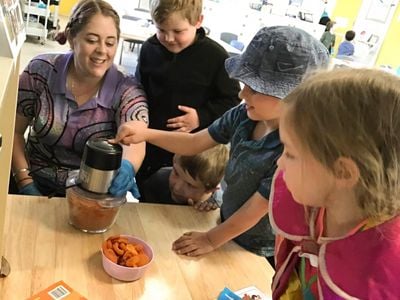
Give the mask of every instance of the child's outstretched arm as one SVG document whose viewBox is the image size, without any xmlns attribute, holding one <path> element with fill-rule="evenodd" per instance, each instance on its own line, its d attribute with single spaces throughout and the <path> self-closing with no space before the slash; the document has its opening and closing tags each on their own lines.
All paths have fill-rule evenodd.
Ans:
<svg viewBox="0 0 400 300">
<path fill-rule="evenodd" d="M 258 223 L 260 219 L 268 213 L 268 202 L 259 192 L 255 192 L 251 197 L 241 208 L 225 221 L 207 232 L 189 232 L 185 233 L 173 243 L 172 248 L 176 253 L 191 256 L 198 256 L 210 252 L 243 233 L 251 228 Z"/>
<path fill-rule="evenodd" d="M 119 127 L 118 133 L 114 139 L 109 141 L 113 143 L 120 143 L 125 145 L 141 143 L 145 141 L 162 148 L 168 151 L 182 155 L 194 155 L 218 144 L 211 137 L 207 129 L 194 133 L 187 133 L 168 131 L 159 130 L 147 128 L 147 125 L 141 121 L 131 121 L 125 123 Z"/>
</svg>

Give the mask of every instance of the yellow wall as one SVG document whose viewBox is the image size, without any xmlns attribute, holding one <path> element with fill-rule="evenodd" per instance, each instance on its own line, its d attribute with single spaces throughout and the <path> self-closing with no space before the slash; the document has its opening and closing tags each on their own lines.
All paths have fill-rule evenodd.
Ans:
<svg viewBox="0 0 400 300">
<path fill-rule="evenodd" d="M 357 16 L 362 4 L 362 0 L 354 0 L 350 1 L 346 0 L 336 0 L 336 4 L 332 14 L 331 19 L 334 20 L 338 17 L 344 18 L 348 20 L 347 28 L 338 27 L 334 29 L 337 38 L 336 39 L 335 50 L 337 50 L 338 46 L 342 41 L 346 32 L 347 31 L 352 29 L 357 17 Z"/>
<path fill-rule="evenodd" d="M 377 66 L 384 65 L 390 65 L 394 68 L 400 67 L 400 61 L 398 53 L 400 53 L 400 44 L 399 40 L 400 34 L 400 3 L 397 8 L 387 32 L 385 39 L 378 55 L 375 65 Z M 350 1 L 346 0 L 337 0 L 332 16 L 333 21 L 338 17 L 342 17 L 348 19 L 348 28 L 337 28 L 335 32 L 337 36 L 336 47 L 340 44 L 346 31 L 351 29 L 356 19 L 362 3 L 362 0 L 354 0 Z"/>
<path fill-rule="evenodd" d="M 396 70 L 400 65 L 400 60 L 399 56 L 400 50 L 400 7 L 399 3 L 395 12 L 391 23 L 389 27 L 383 44 L 378 55 L 376 65 L 391 65 Z"/>
<path fill-rule="evenodd" d="M 60 0 L 59 13 L 61 15 L 65 16 L 69 16 L 72 8 L 78 1 L 79 0 Z"/>
</svg>

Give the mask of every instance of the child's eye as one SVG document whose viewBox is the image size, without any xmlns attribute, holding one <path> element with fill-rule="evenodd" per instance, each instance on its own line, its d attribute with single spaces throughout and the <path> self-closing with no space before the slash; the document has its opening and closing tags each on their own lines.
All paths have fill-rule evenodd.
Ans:
<svg viewBox="0 0 400 300">
<path fill-rule="evenodd" d="M 111 42 L 108 42 L 106 43 L 107 47 L 113 47 L 115 44 Z"/>
<path fill-rule="evenodd" d="M 289 159 L 293 159 L 295 157 L 293 155 L 286 151 L 285 150 L 284 155 L 285 157 Z"/>
</svg>

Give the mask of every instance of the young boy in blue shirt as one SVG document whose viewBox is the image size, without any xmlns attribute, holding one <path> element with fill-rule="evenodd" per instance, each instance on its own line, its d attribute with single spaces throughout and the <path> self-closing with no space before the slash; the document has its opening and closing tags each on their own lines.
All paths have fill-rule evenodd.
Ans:
<svg viewBox="0 0 400 300">
<path fill-rule="evenodd" d="M 122 126 L 113 142 L 120 142 L 124 144 L 137 143 L 145 141 L 183 155 L 192 155 L 219 144 L 230 144 L 230 156 L 225 172 L 226 189 L 224 191 L 221 209 L 221 223 L 207 232 L 187 232 L 173 243 L 173 249 L 176 253 L 191 256 L 198 256 L 212 251 L 232 239 L 247 250 L 266 257 L 270 263 L 274 266 L 274 235 L 268 219 L 268 202 L 273 176 L 277 167 L 276 163 L 283 150 L 279 135 L 279 120 L 281 112 L 281 100 L 300 84 L 303 78 L 310 70 L 326 67 L 329 61 L 328 51 L 323 44 L 301 29 L 284 26 L 277 26 L 260 29 L 242 55 L 229 58 L 224 64 L 230 76 L 242 82 L 244 86 L 238 96 L 245 102 L 231 109 L 207 128 L 197 133 L 179 133 L 148 129 L 144 122 L 131 122 Z"/>
<path fill-rule="evenodd" d="M 355 37 L 355 32 L 351 30 L 349 31 L 347 31 L 345 35 L 345 41 L 344 41 L 339 45 L 338 49 L 337 58 L 344 58 L 355 55 L 354 54 L 354 49 L 355 51 L 354 45 L 352 42 Z"/>
</svg>

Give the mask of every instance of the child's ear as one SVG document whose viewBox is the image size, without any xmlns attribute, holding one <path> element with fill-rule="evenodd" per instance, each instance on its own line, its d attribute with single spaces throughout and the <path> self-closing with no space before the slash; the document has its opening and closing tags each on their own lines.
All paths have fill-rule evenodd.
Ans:
<svg viewBox="0 0 400 300">
<path fill-rule="evenodd" d="M 334 164 L 334 174 L 337 180 L 341 186 L 350 188 L 355 186 L 358 183 L 360 175 L 359 169 L 356 163 L 352 159 L 344 157 L 339 157 Z"/>
<path fill-rule="evenodd" d="M 195 25 L 196 29 L 199 29 L 201 26 L 203 22 L 204 18 L 203 14 L 202 16 L 201 14 L 196 24 Z"/>
</svg>

